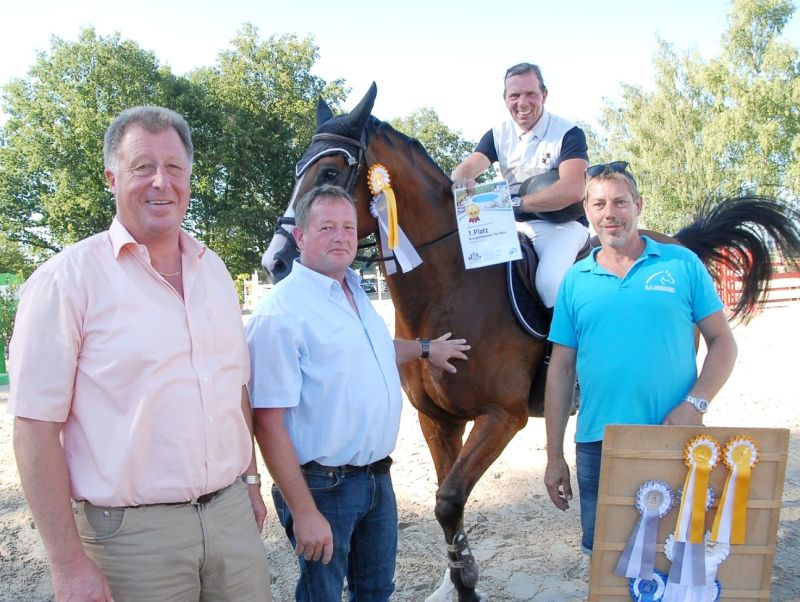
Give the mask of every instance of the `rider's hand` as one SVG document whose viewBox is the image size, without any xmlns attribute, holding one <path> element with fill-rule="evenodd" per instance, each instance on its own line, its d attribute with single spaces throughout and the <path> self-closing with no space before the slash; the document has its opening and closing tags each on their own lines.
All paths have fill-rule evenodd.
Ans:
<svg viewBox="0 0 800 602">
<path fill-rule="evenodd" d="M 468 193 L 472 192 L 476 183 L 474 179 L 470 178 L 458 178 L 453 181 L 452 190 L 453 188 L 454 193 L 456 189 L 461 189 L 466 188 Z"/>
</svg>

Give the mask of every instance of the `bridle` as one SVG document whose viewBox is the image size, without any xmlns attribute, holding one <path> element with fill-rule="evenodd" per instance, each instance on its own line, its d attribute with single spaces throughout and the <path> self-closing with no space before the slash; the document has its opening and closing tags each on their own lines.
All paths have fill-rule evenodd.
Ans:
<svg viewBox="0 0 800 602">
<path fill-rule="evenodd" d="M 370 151 L 367 146 L 367 127 L 363 128 L 360 140 L 342 135 L 330 133 L 317 133 L 312 137 L 310 148 L 317 142 L 332 142 L 310 157 L 302 164 L 298 164 L 296 168 L 296 178 L 301 178 L 315 162 L 323 156 L 339 154 L 346 158 L 348 171 L 343 188 L 352 195 L 361 172 L 363 165 L 378 162 L 369 160 Z M 292 232 L 281 226 L 286 225 L 295 225 L 295 218 L 283 216 L 276 221 L 275 234 L 280 234 L 286 237 L 291 245 L 296 249 L 297 244 Z M 381 263 L 395 259 L 393 255 L 373 257 L 357 255 L 355 259 L 364 262 L 369 266 L 374 263 Z M 420 251 L 441 241 L 451 236 L 457 232 L 457 228 L 454 229 L 430 241 L 414 247 L 415 251 Z M 374 247 L 378 244 L 374 241 L 367 243 L 359 244 L 358 249 Z M 353 148 L 355 152 L 351 152 L 345 146 Z"/>
</svg>

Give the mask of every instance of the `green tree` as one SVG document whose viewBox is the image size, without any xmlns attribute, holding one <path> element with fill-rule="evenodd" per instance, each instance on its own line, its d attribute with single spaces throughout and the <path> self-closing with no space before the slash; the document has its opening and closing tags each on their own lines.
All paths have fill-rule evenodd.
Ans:
<svg viewBox="0 0 800 602">
<path fill-rule="evenodd" d="M 0 135 L 0 225 L 11 240 L 24 244 L 35 252 L 44 250 L 50 253 L 107 227 L 114 212 L 114 204 L 103 175 L 102 152 L 103 133 L 111 119 L 123 109 L 136 104 L 168 104 L 175 81 L 168 69 L 161 67 L 155 57 L 132 42 L 121 40 L 119 36 L 103 37 L 88 28 L 81 31 L 77 42 L 67 42 L 54 37 L 49 52 L 41 53 L 25 79 L 15 79 L 4 87 L 4 108 L 9 117 Z"/>
<path fill-rule="evenodd" d="M 309 73 L 319 56 L 311 39 L 300 39 L 293 35 L 273 36 L 262 42 L 254 26 L 246 24 L 232 42 L 231 49 L 221 52 L 214 67 L 200 69 L 187 76 L 196 92 L 186 98 L 193 104 L 184 110 L 191 118 L 197 151 L 193 187 L 193 200 L 187 215 L 187 226 L 223 257 L 232 274 L 247 273 L 260 264 L 260 257 L 271 239 L 276 219 L 282 214 L 289 199 L 294 181 L 294 164 L 308 144 L 315 130 L 315 108 L 318 95 L 323 95 L 332 106 L 338 106 L 346 92 L 340 79 L 329 83 Z"/>
<path fill-rule="evenodd" d="M 601 121 L 607 132 L 607 154 L 630 162 L 646 197 L 645 219 L 648 226 L 669 232 L 677 230 L 698 207 L 710 197 L 747 192 L 796 196 L 800 188 L 800 169 L 795 158 L 800 151 L 799 118 L 800 81 L 797 64 L 798 50 L 779 39 L 784 27 L 795 10 L 790 0 L 733 0 L 719 57 L 705 61 L 695 52 L 679 52 L 662 40 L 654 60 L 655 86 L 652 92 L 633 86 L 623 86 L 621 102 L 605 108 Z"/>
<path fill-rule="evenodd" d="M 388 122 L 397 130 L 419 141 L 427 151 L 431 157 L 448 176 L 457 165 L 474 150 L 476 144 L 472 141 L 463 139 L 460 131 L 451 129 L 441 121 L 437 113 L 431 107 L 421 107 L 407 116 L 394 119 Z M 496 171 L 489 169 L 478 181 L 487 181 L 493 179 Z"/>
<path fill-rule="evenodd" d="M 103 176 L 102 141 L 107 124 L 124 108 L 144 104 L 158 104 L 172 108 L 184 115 L 192 128 L 196 153 L 192 184 L 194 193 L 184 225 L 221 255 L 232 274 L 249 272 L 259 264 L 260 255 L 270 240 L 276 217 L 282 213 L 293 186 L 294 164 L 315 130 L 315 102 L 320 93 L 336 108 L 346 94 L 342 80 L 327 83 L 309 72 L 319 56 L 312 40 L 283 36 L 261 41 L 255 28 L 246 24 L 212 67 L 199 69 L 185 77 L 176 77 L 151 54 L 117 35 L 102 38 L 91 29 L 84 29 L 75 43 L 52 38 L 50 51 L 40 54 L 26 78 L 13 81 L 4 88 L 4 106 L 9 119 L 0 132 L 0 226 L 11 242 L 23 244 L 27 255 L 39 260 L 80 239 L 107 228 L 114 213 L 114 201 Z"/>
</svg>

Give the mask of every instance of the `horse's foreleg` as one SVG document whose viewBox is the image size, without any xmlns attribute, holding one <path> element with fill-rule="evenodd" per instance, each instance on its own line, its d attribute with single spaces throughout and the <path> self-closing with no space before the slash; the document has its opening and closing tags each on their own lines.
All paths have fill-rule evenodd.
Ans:
<svg viewBox="0 0 800 602">
<path fill-rule="evenodd" d="M 487 469 L 497 458 L 516 433 L 524 426 L 527 420 L 527 411 L 517 416 L 505 412 L 481 416 L 476 419 L 469 436 L 451 470 L 440 484 L 437 494 L 435 514 L 443 530 L 447 544 L 451 578 L 458 592 L 460 602 L 480 599 L 474 589 L 478 579 L 478 568 L 470 549 L 463 524 L 464 509 L 468 497 L 477 482 Z"/>
<path fill-rule="evenodd" d="M 419 418 L 421 428 L 435 467 L 438 486 L 444 480 L 451 470 L 463 447 L 462 440 L 466 425 L 466 421 L 448 421 L 435 419 L 420 411 Z"/>
</svg>

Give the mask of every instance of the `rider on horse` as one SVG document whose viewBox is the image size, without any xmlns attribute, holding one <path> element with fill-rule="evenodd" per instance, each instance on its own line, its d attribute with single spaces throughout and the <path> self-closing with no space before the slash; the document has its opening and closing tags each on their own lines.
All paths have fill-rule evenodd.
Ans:
<svg viewBox="0 0 800 602">
<path fill-rule="evenodd" d="M 513 195 L 520 196 L 517 215 L 521 230 L 531 239 L 539 260 L 535 281 L 537 290 L 544 307 L 552 309 L 561 280 L 588 239 L 588 229 L 581 205 L 585 170 L 588 165 L 587 143 L 584 132 L 572 123 L 545 110 L 547 91 L 539 67 L 528 63 L 522 63 L 508 68 L 504 81 L 504 100 L 511 117 L 485 134 L 472 154 L 456 167 L 450 175 L 455 187 L 472 188 L 475 178 L 497 161 Z M 554 183 L 543 190 L 534 190 L 531 178 L 553 172 Z"/>
</svg>

